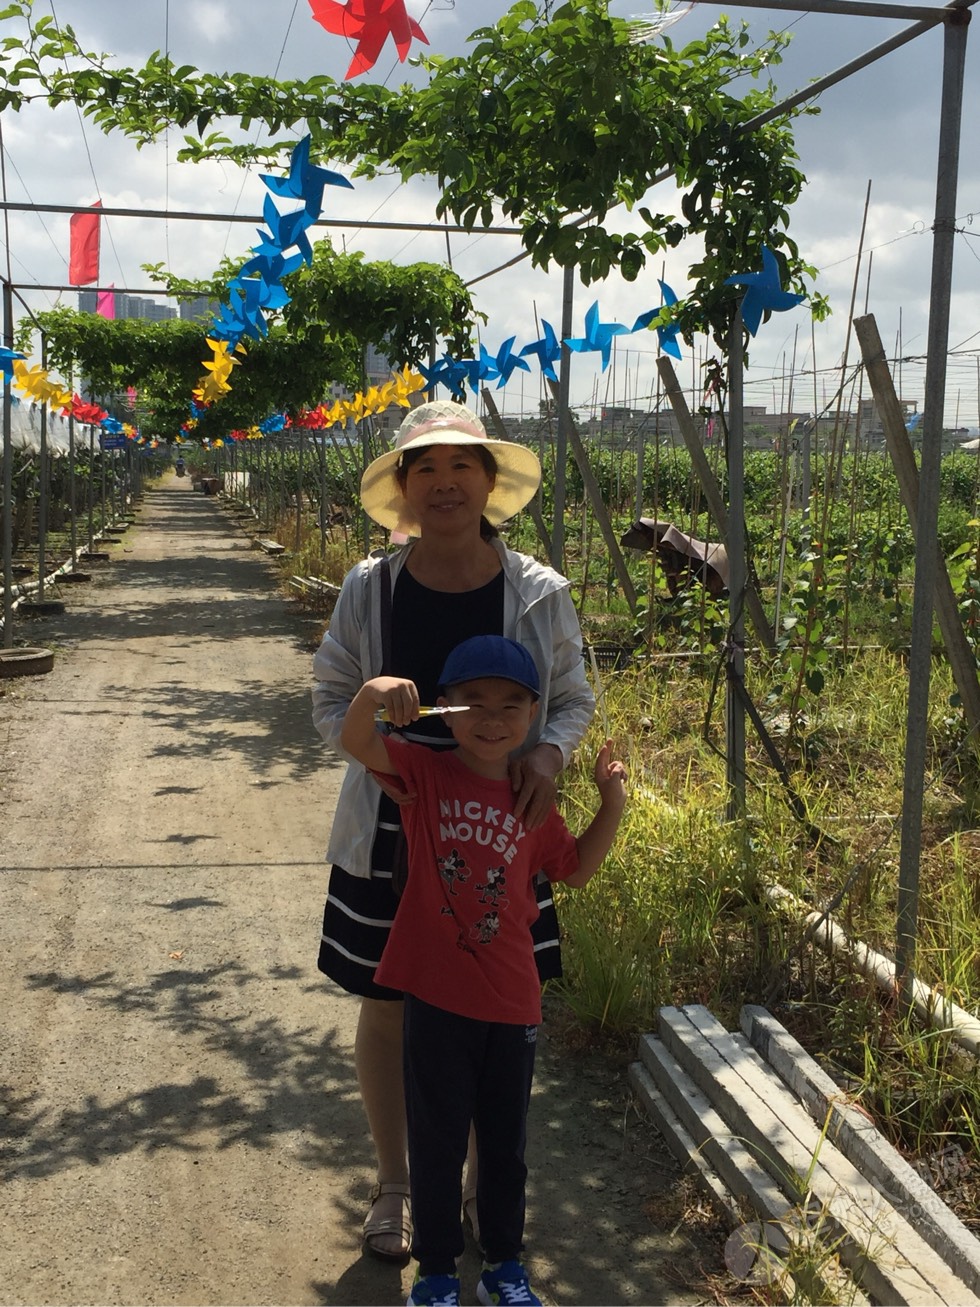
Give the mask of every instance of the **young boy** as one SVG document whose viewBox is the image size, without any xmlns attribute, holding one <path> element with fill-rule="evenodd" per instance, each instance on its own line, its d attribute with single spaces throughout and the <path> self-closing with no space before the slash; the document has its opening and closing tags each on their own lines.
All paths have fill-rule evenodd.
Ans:
<svg viewBox="0 0 980 1307">
<path fill-rule="evenodd" d="M 414 1235 L 412 1252 L 419 1266 L 408 1304 L 459 1304 L 456 1260 L 465 1247 L 460 1219 L 461 1177 L 471 1120 L 476 1130 L 479 1162 L 477 1204 L 485 1262 L 476 1293 L 481 1303 L 538 1304 L 520 1260 L 525 1219 L 525 1141 L 537 1026 L 541 1019 L 540 989 L 529 928 L 538 911 L 532 881 L 537 870 L 577 888 L 589 882 L 613 843 L 625 802 L 624 765 L 610 759 L 609 741 L 600 749 L 594 772 L 601 805 L 585 833 L 574 839 L 555 808 L 540 828 L 529 832 L 513 814 L 514 797 L 508 776 L 508 758 L 524 741 L 538 708 L 539 680 L 533 659 L 522 645 L 499 636 L 478 636 L 457 646 L 444 665 L 439 697 L 458 748 L 441 753 L 377 732 L 378 713 L 398 728 L 415 720 L 421 711 L 415 684 L 403 678 L 377 677 L 364 684 L 346 712 L 341 738 L 343 748 L 373 772 L 398 778 L 419 797 L 402 811 L 409 851 L 409 876 L 376 977 L 379 983 L 405 992 L 404 1063 Z"/>
</svg>

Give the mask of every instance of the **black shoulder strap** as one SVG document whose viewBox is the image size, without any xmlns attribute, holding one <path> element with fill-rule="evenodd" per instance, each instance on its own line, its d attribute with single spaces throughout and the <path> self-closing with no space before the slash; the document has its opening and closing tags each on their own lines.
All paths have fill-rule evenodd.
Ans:
<svg viewBox="0 0 980 1307">
<path fill-rule="evenodd" d="M 392 582 L 389 558 L 385 555 L 379 563 L 380 581 L 380 617 L 382 644 L 382 675 L 391 675 L 392 650 L 391 645 L 392 619 Z"/>
</svg>

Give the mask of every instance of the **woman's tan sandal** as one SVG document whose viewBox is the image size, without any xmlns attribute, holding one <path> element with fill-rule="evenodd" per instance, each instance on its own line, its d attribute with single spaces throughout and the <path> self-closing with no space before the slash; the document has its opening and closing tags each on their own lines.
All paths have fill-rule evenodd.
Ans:
<svg viewBox="0 0 980 1307">
<path fill-rule="evenodd" d="M 478 1248 L 482 1251 L 476 1193 L 476 1188 L 467 1186 L 464 1190 L 462 1196 L 462 1212 L 464 1226 L 468 1227 Z"/>
<path fill-rule="evenodd" d="M 374 1256 L 387 1261 L 404 1263 L 409 1259 L 412 1239 L 412 1226 L 410 1208 L 410 1191 L 408 1183 L 375 1183 L 370 1192 L 370 1208 L 363 1227 L 363 1245 L 365 1250 Z M 400 1200 L 398 1216 L 382 1216 L 375 1211 L 378 1201 L 385 1196 L 394 1196 Z"/>
</svg>

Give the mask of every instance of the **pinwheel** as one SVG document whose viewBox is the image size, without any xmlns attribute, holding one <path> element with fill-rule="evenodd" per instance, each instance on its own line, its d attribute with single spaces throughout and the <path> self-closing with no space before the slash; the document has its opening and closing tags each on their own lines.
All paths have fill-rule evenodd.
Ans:
<svg viewBox="0 0 980 1307">
<path fill-rule="evenodd" d="M 26 363 L 21 355 L 21 359 L 14 359 L 11 364 L 14 379 L 14 383 L 21 393 L 33 398 L 37 387 L 43 384 L 47 377 L 47 371 L 39 363 L 31 366 Z"/>
<path fill-rule="evenodd" d="M 680 329 L 677 323 L 672 322 L 667 325 L 656 328 L 661 350 L 679 360 L 682 356 L 677 337 Z M 659 280 L 665 307 L 673 307 L 678 301 L 676 295 L 666 282 Z"/>
<path fill-rule="evenodd" d="M 585 320 L 585 337 L 565 339 L 564 344 L 574 352 L 600 352 L 602 357 L 602 370 L 605 371 L 609 364 L 613 337 L 622 334 L 629 334 L 632 329 L 618 323 L 604 323 L 600 321 L 598 301 L 595 301 L 587 312 Z"/>
<path fill-rule="evenodd" d="M 204 403 L 214 403 L 221 399 L 229 390 L 230 386 L 209 373 L 199 381 L 198 385 L 192 392 L 193 397 Z"/>
<path fill-rule="evenodd" d="M 764 312 L 782 312 L 796 306 L 804 299 L 803 295 L 782 291 L 778 263 L 774 254 L 766 247 L 762 247 L 762 270 L 758 272 L 732 275 L 725 279 L 725 285 L 739 285 L 747 287 L 741 303 L 741 312 L 743 323 L 750 336 L 754 337 L 759 327 Z"/>
<path fill-rule="evenodd" d="M 453 359 L 447 354 L 431 368 L 419 364 L 419 370 L 428 385 L 433 386 L 440 384 L 445 385 L 452 394 L 462 394 L 467 380 L 467 370 L 464 364 Z"/>
<path fill-rule="evenodd" d="M 208 338 L 207 343 L 212 350 L 214 355 L 213 362 L 206 362 L 202 365 L 214 374 L 217 379 L 227 382 L 230 377 L 233 367 L 239 365 L 240 360 L 233 357 L 229 350 L 229 342 Z"/>
<path fill-rule="evenodd" d="M 257 425 L 259 430 L 263 434 L 270 434 L 282 431 L 285 426 L 285 418 L 283 414 L 272 414 Z"/>
<path fill-rule="evenodd" d="M 99 425 L 107 415 L 106 411 L 96 404 L 83 401 L 78 395 L 74 395 L 71 402 L 71 414 L 75 420 L 88 425 Z"/>
<path fill-rule="evenodd" d="M 500 378 L 497 389 L 505 386 L 516 368 L 530 373 L 530 367 L 524 359 L 512 352 L 512 347 L 516 337 L 512 336 L 502 343 L 495 358 L 495 365 Z"/>
<path fill-rule="evenodd" d="M 243 265 L 232 284 L 257 275 L 269 286 L 275 286 L 286 276 L 297 270 L 304 262 L 302 254 L 298 253 L 288 256 L 283 255 L 281 251 L 258 254 Z"/>
<path fill-rule="evenodd" d="M 343 80 L 347 80 L 373 67 L 389 34 L 394 42 L 400 61 L 405 62 L 413 37 L 428 45 L 428 40 L 417 22 L 407 15 L 404 0 L 350 0 L 350 4 L 344 5 L 335 0 L 309 0 L 315 20 L 329 32 L 357 41 L 355 53 Z"/>
<path fill-rule="evenodd" d="M 315 220 L 307 209 L 303 208 L 284 214 L 278 210 L 271 196 L 267 194 L 263 208 L 263 217 L 269 232 L 257 228 L 260 244 L 252 248 L 257 255 L 276 256 L 295 246 L 303 259 L 308 265 L 312 263 L 312 247 L 305 233 Z"/>
<path fill-rule="evenodd" d="M 394 375 L 391 382 L 391 402 L 403 407 L 410 407 L 410 395 L 426 387 L 425 379 L 406 364 L 402 371 Z"/>
<path fill-rule="evenodd" d="M 534 355 L 538 357 L 541 373 L 548 379 L 558 383 L 558 377 L 553 365 L 560 360 L 561 352 L 561 346 L 551 324 L 545 320 L 541 320 L 544 331 L 542 338 L 523 347 L 520 352 L 522 356 Z"/>
<path fill-rule="evenodd" d="M 14 351 L 6 347 L 0 347 L 0 369 L 6 382 L 12 381 L 14 373 L 14 363 L 19 360 L 23 361 L 26 355 Z"/>
<path fill-rule="evenodd" d="M 321 211 L 324 187 L 332 185 L 353 189 L 353 184 L 340 174 L 310 163 L 311 136 L 307 135 L 295 147 L 291 156 L 289 172 L 284 178 L 261 174 L 261 179 L 270 191 L 281 198 L 302 200 L 307 211 L 318 217 Z"/>
<path fill-rule="evenodd" d="M 495 359 L 489 353 L 481 341 L 478 358 L 461 360 L 459 365 L 465 369 L 467 384 L 474 393 L 478 392 L 481 381 L 487 381 L 496 379 L 501 375 Z"/>
<path fill-rule="evenodd" d="M 71 393 L 67 391 L 62 383 L 52 379 L 48 371 L 40 365 L 28 366 L 21 356 L 12 358 L 10 364 L 13 376 L 13 384 L 27 397 L 37 404 L 46 404 L 51 407 L 62 408 L 71 401 Z"/>
<path fill-rule="evenodd" d="M 102 420 L 100 425 L 103 432 L 108 435 L 120 435 L 124 433 L 123 425 L 121 421 L 107 414 Z"/>
<path fill-rule="evenodd" d="M 268 329 L 263 313 L 258 305 L 249 303 L 241 292 L 233 288 L 230 294 L 228 308 L 232 320 L 240 327 L 239 336 L 244 335 L 254 339 L 260 339 L 267 335 Z M 217 339 L 222 337 L 213 330 L 209 333 Z M 237 346 L 238 339 L 234 342 Z"/>
</svg>

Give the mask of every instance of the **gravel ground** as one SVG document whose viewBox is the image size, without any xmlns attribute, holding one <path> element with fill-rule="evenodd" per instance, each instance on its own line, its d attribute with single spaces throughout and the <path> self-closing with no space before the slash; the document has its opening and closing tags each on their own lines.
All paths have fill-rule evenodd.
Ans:
<svg viewBox="0 0 980 1307">
<path fill-rule="evenodd" d="M 134 524 L 87 583 L 64 588 L 65 614 L 17 624 L 16 639 L 57 649 L 49 675 L 0 680 L 0 983 L 3 1000 L 0 1094 L 0 1300 L 4 1304 L 379 1304 L 403 1302 L 412 1274 L 361 1255 L 359 1232 L 371 1173 L 371 1153 L 354 1080 L 351 1052 L 357 1003 L 330 986 L 314 968 L 326 872 L 322 855 L 343 768 L 312 731 L 309 702 L 311 621 L 282 593 L 275 564 L 257 551 L 218 504 L 171 475 L 147 492 Z M 545 1026 L 531 1124 L 528 1260 L 540 1292 L 550 1302 L 594 1304 L 693 1302 L 681 1284 L 696 1255 L 691 1242 L 654 1219 L 679 1181 L 655 1131 L 631 1106 L 623 1057 L 574 1050 Z M 479 1261 L 470 1247 L 461 1267 L 465 1301 L 472 1302 Z"/>
</svg>

